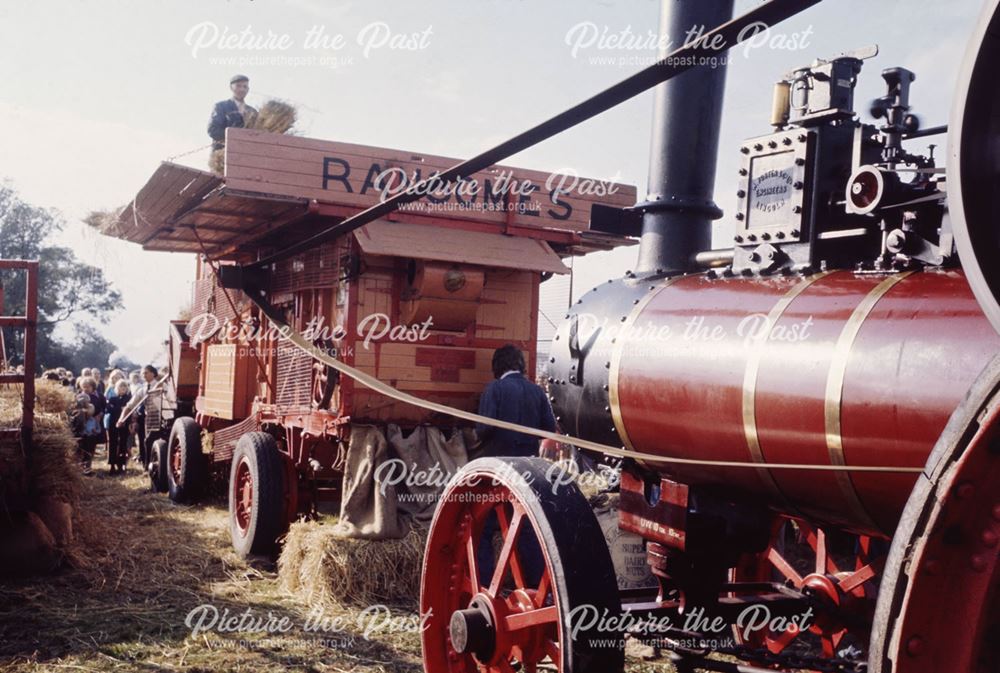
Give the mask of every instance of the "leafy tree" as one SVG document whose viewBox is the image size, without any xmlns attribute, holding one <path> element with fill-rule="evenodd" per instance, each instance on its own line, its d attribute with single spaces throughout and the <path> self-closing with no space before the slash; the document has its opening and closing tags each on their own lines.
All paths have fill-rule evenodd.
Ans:
<svg viewBox="0 0 1000 673">
<path fill-rule="evenodd" d="M 0 259 L 39 260 L 38 321 L 36 359 L 39 368 L 65 366 L 78 373 L 81 367 L 105 365 L 115 346 L 99 334 L 92 323 L 107 323 L 111 312 L 122 307 L 121 294 L 108 282 L 100 268 L 80 262 L 71 249 L 51 244 L 52 237 L 65 227 L 65 222 L 52 211 L 25 203 L 9 185 L 0 184 Z M 0 276 L 4 300 L 3 314 L 23 315 L 26 277 L 23 272 L 3 271 Z M 13 364 L 21 362 L 23 355 L 23 330 L 4 327 L 3 333 L 7 356 Z M 53 337 L 54 328 L 64 323 L 74 327 L 74 338 L 68 342 Z"/>
</svg>

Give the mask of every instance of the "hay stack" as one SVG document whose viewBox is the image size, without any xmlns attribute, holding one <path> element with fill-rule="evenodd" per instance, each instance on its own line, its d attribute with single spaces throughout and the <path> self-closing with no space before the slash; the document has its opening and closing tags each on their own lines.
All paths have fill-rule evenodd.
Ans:
<svg viewBox="0 0 1000 673">
<path fill-rule="evenodd" d="M 368 606 L 378 604 L 413 607 L 418 603 L 421 568 L 427 531 L 417 527 L 411 528 L 403 538 L 396 540 L 370 540 L 344 537 L 338 534 L 335 526 L 318 522 L 300 522 L 292 525 L 286 537 L 278 563 L 279 578 L 283 589 L 301 596 L 309 605 L 318 606 L 330 604 Z"/>
<path fill-rule="evenodd" d="M 21 512 L 7 517 L 0 524 L 0 547 L 4 552 L 0 557 L 0 569 L 13 573 L 47 571 L 56 565 L 73 541 L 73 511 L 79 499 L 80 477 L 75 460 L 76 442 L 70 431 L 67 410 L 73 396 L 67 388 L 55 382 L 37 379 L 32 445 L 28 456 L 24 455 L 18 442 L 9 442 L 0 447 L 0 499 L 5 511 L 9 508 Z M 21 421 L 21 388 L 0 388 L 0 427 L 18 427 Z"/>
<path fill-rule="evenodd" d="M 71 388 L 63 385 L 59 382 L 45 379 L 36 379 L 35 391 L 36 401 L 36 412 L 55 413 L 66 413 L 74 403 L 74 396 Z"/>
</svg>

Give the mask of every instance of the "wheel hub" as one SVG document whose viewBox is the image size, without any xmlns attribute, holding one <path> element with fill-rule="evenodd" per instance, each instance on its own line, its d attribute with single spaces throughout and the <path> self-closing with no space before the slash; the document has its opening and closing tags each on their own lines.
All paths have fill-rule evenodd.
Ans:
<svg viewBox="0 0 1000 673">
<path fill-rule="evenodd" d="M 234 513 L 238 529 L 244 537 L 249 529 L 253 500 L 253 478 L 246 460 L 242 460 L 238 466 L 233 486 L 234 492 Z"/>
<path fill-rule="evenodd" d="M 483 596 L 479 595 L 474 598 L 467 609 L 457 610 L 452 614 L 449 625 L 449 632 L 452 645 L 457 653 L 463 654 L 470 653 L 483 662 L 490 660 L 496 648 L 496 621 L 489 607 L 489 600 Z"/>
</svg>

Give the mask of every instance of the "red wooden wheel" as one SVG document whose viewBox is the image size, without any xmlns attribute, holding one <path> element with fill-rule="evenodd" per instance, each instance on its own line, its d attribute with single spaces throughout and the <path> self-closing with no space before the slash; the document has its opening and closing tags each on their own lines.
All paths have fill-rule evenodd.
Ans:
<svg viewBox="0 0 1000 673">
<path fill-rule="evenodd" d="M 552 464 L 540 458 L 485 458 L 470 463 L 453 479 L 435 513 L 426 548 L 421 587 L 421 613 L 428 619 L 422 636 L 424 667 L 428 673 L 492 673 L 535 672 L 542 663 L 563 673 L 615 673 L 623 668 L 624 649 L 620 634 L 584 622 L 583 614 L 618 615 L 620 608 L 613 565 L 596 518 L 576 485 L 553 486 L 545 477 Z M 495 515 L 501 541 L 493 572 L 483 572 L 481 543 L 490 514 Z M 530 545 L 532 533 L 541 553 Z"/>
<path fill-rule="evenodd" d="M 732 580 L 739 582 L 779 581 L 812 597 L 818 607 L 808 629 L 803 631 L 793 625 L 782 630 L 768 629 L 756 631 L 751 634 L 736 632 L 737 639 L 750 647 L 766 648 L 771 654 L 778 654 L 791 647 L 813 647 L 817 638 L 824 657 L 835 657 L 848 634 L 853 632 L 859 643 L 866 643 L 876 594 L 876 583 L 885 558 L 872 554 L 873 539 L 866 536 L 850 536 L 853 548 L 834 555 L 826 532 L 803 521 L 783 518 L 778 520 L 773 528 L 771 542 L 765 551 L 748 559 L 733 571 Z M 788 540 L 790 529 L 794 530 L 796 541 Z"/>
</svg>

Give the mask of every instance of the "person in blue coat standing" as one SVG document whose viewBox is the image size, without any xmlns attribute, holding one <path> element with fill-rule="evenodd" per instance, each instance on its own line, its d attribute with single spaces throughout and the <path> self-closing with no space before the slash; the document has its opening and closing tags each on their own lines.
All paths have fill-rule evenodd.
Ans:
<svg viewBox="0 0 1000 673">
<path fill-rule="evenodd" d="M 552 432 L 556 432 L 556 424 L 550 403 L 543 389 L 525 376 L 526 365 L 523 353 L 513 345 L 508 344 L 494 351 L 492 366 L 495 380 L 488 385 L 481 396 L 479 407 L 479 415 Z M 483 456 L 497 457 L 506 456 L 537 456 L 539 448 L 539 439 L 531 435 L 477 423 L 477 435 L 481 442 Z"/>
<path fill-rule="evenodd" d="M 239 74 L 233 76 L 230 81 L 230 87 L 233 94 L 232 98 L 221 101 L 215 104 L 208 126 L 208 134 L 213 140 L 212 146 L 213 150 L 218 150 L 223 148 L 225 144 L 225 129 L 231 127 L 241 127 L 249 126 L 258 113 L 256 109 L 245 103 L 245 98 L 249 90 L 249 78 L 245 75 Z"/>
<path fill-rule="evenodd" d="M 479 415 L 552 432 L 556 432 L 556 422 L 548 399 L 543 389 L 525 376 L 526 365 L 523 353 L 510 343 L 494 351 L 492 366 L 495 379 L 485 389 L 480 399 Z M 539 438 L 523 433 L 478 423 L 476 428 L 483 457 L 526 456 L 537 456 L 539 452 Z M 538 582 L 544 568 L 544 561 L 538 542 L 529 526 L 518 538 L 518 554 L 528 582 Z M 480 577 L 491 577 L 495 567 L 495 537 L 500 530 L 496 512 L 491 512 L 487 517 L 477 550 L 477 564 Z"/>
</svg>

